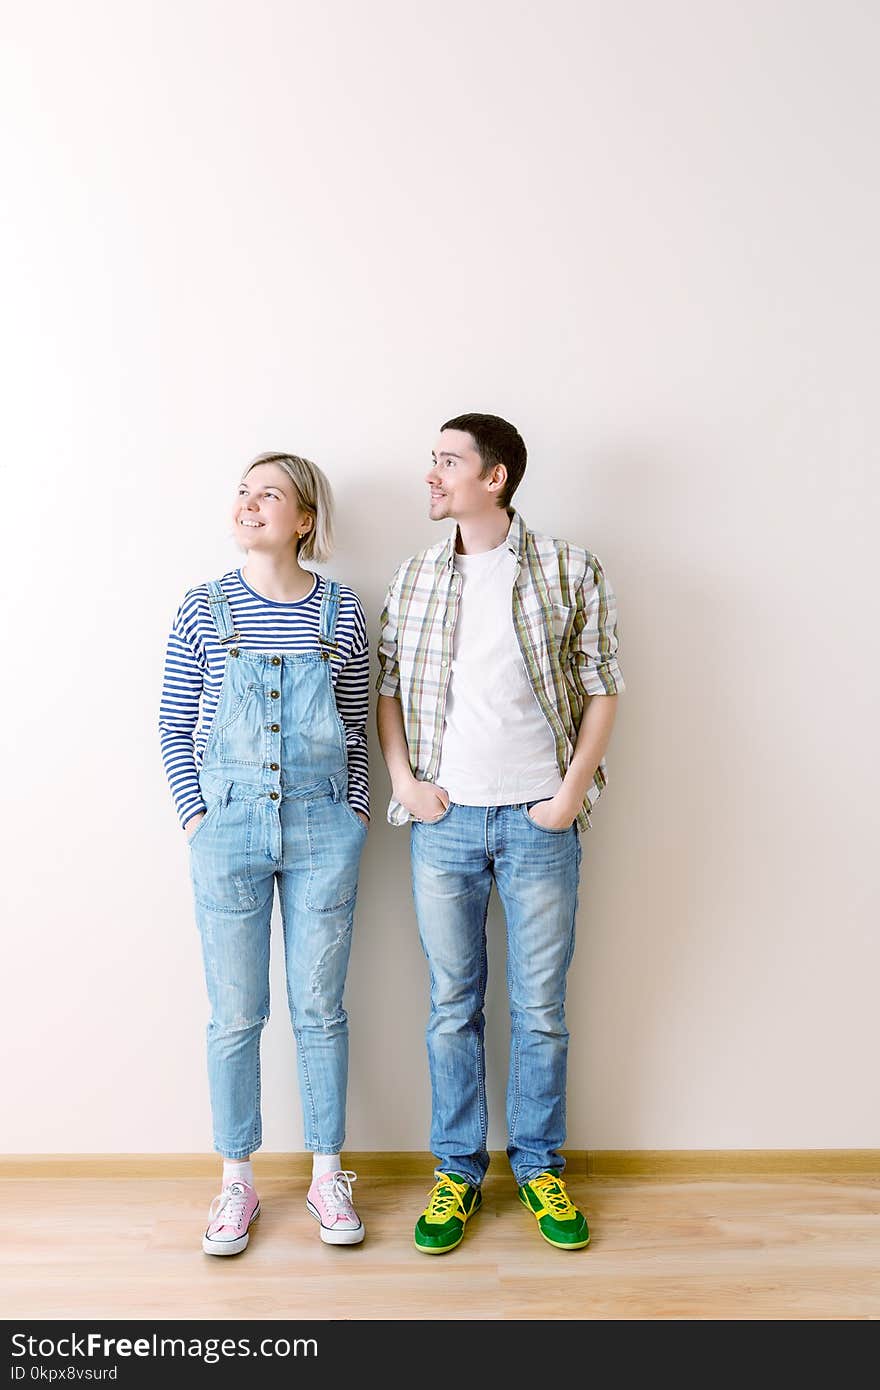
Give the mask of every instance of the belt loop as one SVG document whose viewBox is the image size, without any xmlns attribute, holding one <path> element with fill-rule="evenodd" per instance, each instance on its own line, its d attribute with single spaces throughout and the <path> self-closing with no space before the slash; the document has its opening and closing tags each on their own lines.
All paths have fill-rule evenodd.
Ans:
<svg viewBox="0 0 880 1390">
<path fill-rule="evenodd" d="M 338 802 L 340 798 L 339 786 L 335 778 L 331 776 L 329 780 L 332 792 L 332 798 L 334 802 Z"/>
</svg>

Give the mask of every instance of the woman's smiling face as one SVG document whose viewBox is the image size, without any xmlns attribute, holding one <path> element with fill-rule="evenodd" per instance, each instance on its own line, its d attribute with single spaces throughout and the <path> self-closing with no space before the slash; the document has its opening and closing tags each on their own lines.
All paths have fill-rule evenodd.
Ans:
<svg viewBox="0 0 880 1390">
<path fill-rule="evenodd" d="M 238 487 L 232 514 L 237 542 L 246 550 L 279 551 L 290 545 L 296 547 L 298 538 L 311 528 L 312 518 L 301 506 L 295 487 L 284 469 L 275 463 L 262 463 L 250 469 Z"/>
</svg>

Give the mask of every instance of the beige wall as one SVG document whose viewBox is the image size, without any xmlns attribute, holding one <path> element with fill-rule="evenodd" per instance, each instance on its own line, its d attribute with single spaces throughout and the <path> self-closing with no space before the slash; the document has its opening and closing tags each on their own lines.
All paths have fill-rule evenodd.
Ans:
<svg viewBox="0 0 880 1390">
<path fill-rule="evenodd" d="M 625 694 L 608 759 L 611 780 L 586 839 L 577 950 L 569 981 L 571 1147 L 880 1147 L 877 1082 L 877 504 L 877 10 L 862 3 L 722 3 L 374 4 L 190 3 L 132 7 L 90 0 L 21 7 L 4 17 L 0 102 L 8 136 L 2 240 L 6 602 L 4 606 L 5 937 L 3 1150 L 12 1151 L 197 1151 L 211 1148 L 202 1044 L 206 1009 L 184 846 L 160 766 L 156 720 L 166 628 L 186 587 L 238 564 L 225 513 L 242 461 L 267 447 L 304 451 L 324 467 L 338 490 L 340 549 L 329 569 L 361 592 L 375 640 L 384 587 L 399 559 L 439 536 L 426 518 L 423 474 L 440 421 L 465 409 L 500 412 L 521 427 L 531 458 L 517 503 L 533 528 L 559 532 L 599 553 L 618 591 Z M 384 823 L 388 784 L 371 724 L 374 824 L 367 843 L 348 994 L 352 1036 L 349 1148 L 426 1149 L 430 1103 L 423 1037 L 428 989 L 409 896 L 407 834 Z M 302 1147 L 294 1056 L 276 950 L 273 1015 L 264 1038 L 265 1149 Z M 502 1148 L 506 1037 L 502 918 L 492 909 L 489 1022 L 491 1146 Z"/>
</svg>

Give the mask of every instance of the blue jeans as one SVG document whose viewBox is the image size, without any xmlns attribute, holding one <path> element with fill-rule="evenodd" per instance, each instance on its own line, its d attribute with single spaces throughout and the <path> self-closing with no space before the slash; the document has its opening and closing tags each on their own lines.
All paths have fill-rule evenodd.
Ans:
<svg viewBox="0 0 880 1390">
<path fill-rule="evenodd" d="M 226 1158 L 246 1157 L 261 1145 L 260 1037 L 269 1015 L 270 923 L 277 884 L 283 928 L 288 1002 L 295 1039 L 306 1150 L 338 1154 L 344 1143 L 348 1058 L 348 1018 L 342 1003 L 350 952 L 360 857 L 367 831 L 345 799 L 345 771 L 336 779 L 326 779 L 305 790 L 273 800 L 253 787 L 203 774 L 201 780 L 208 812 L 191 837 L 191 870 L 211 1013 L 207 1031 L 207 1054 L 215 1148 Z"/>
<path fill-rule="evenodd" d="M 412 886 L 421 942 L 430 967 L 431 1001 L 426 1037 L 432 1089 L 431 1147 L 441 1171 L 458 1173 L 479 1186 L 488 1167 L 484 1032 L 484 1006 L 487 977 L 486 920 L 493 881 L 504 909 L 507 931 L 507 974 L 511 1027 L 507 1104 L 508 1158 L 519 1185 L 543 1171 L 565 1168 L 560 1149 L 565 1140 L 568 1033 L 564 1009 L 567 972 L 573 955 L 581 847 L 576 826 L 559 832 L 542 829 L 530 817 L 526 803 L 489 808 L 454 804 L 435 822 L 413 822 L 411 829 Z"/>
</svg>

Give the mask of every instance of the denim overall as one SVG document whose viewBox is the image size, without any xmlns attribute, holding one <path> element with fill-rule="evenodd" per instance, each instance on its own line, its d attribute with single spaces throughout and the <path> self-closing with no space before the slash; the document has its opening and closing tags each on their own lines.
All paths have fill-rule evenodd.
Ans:
<svg viewBox="0 0 880 1390">
<path fill-rule="evenodd" d="M 242 1158 L 261 1145 L 260 1037 L 269 1015 L 270 925 L 277 882 L 284 940 L 288 1002 L 296 1042 L 305 1149 L 322 1153 L 339 1153 L 344 1143 L 348 1058 L 348 1018 L 342 1003 L 349 957 L 360 859 L 367 829 L 347 802 L 347 756 L 344 729 L 336 707 L 330 661 L 339 602 L 339 585 L 327 580 L 320 615 L 319 651 L 302 654 L 245 651 L 239 647 L 228 602 L 218 581 L 207 584 L 212 616 L 220 641 L 229 646 L 219 701 L 203 755 L 199 779 L 207 812 L 190 839 L 192 880 L 210 1004 L 207 1055 L 215 1150 L 228 1158 Z"/>
</svg>

